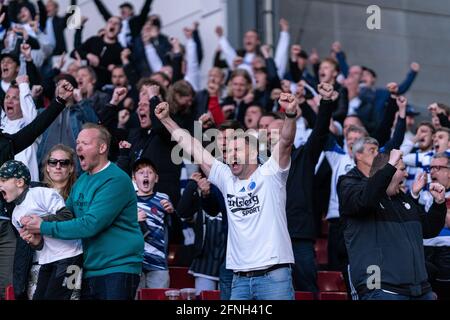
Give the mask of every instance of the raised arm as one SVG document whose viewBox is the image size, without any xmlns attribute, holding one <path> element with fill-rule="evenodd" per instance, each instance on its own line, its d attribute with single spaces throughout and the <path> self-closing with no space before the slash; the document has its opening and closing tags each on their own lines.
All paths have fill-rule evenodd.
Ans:
<svg viewBox="0 0 450 320">
<path fill-rule="evenodd" d="M 397 105 L 399 108 L 399 114 L 397 119 L 397 123 L 395 127 L 394 133 L 392 137 L 385 145 L 382 152 L 388 152 L 394 149 L 399 149 L 402 145 L 404 138 L 406 130 L 406 115 L 407 99 L 403 96 L 399 96 L 396 100 Z"/>
<path fill-rule="evenodd" d="M 213 163 L 215 159 L 213 157 L 209 152 L 204 149 L 200 141 L 199 141 L 190 135 L 187 130 L 182 129 L 178 126 L 174 120 L 170 118 L 169 111 L 169 104 L 165 102 L 161 102 L 157 107 L 155 111 L 156 116 L 170 133 L 173 139 L 182 149 L 184 151 L 193 157 L 196 163 L 200 164 L 202 170 L 208 178 Z"/>
<path fill-rule="evenodd" d="M 274 59 L 278 72 L 278 76 L 282 79 L 286 71 L 287 63 L 288 63 L 289 47 L 290 42 L 289 25 L 288 21 L 284 19 L 280 19 L 280 26 L 281 30 L 277 46 L 275 53 L 275 57 Z"/>
<path fill-rule="evenodd" d="M 273 156 L 276 161 L 281 169 L 285 169 L 289 166 L 290 162 L 291 152 L 294 141 L 296 130 L 297 105 L 298 103 L 294 95 L 289 94 L 285 93 L 281 93 L 279 101 L 279 105 L 284 109 L 286 114 L 286 118 L 283 126 L 281 130 L 280 139 L 274 147 L 273 152 Z"/>
<path fill-rule="evenodd" d="M 351 177 L 343 176 L 339 178 L 337 189 L 338 191 L 339 203 L 341 210 L 341 214 L 344 216 L 363 216 L 371 213 L 370 209 L 376 207 L 381 199 L 386 193 L 386 191 L 396 171 L 395 166 L 401 158 L 401 152 L 398 150 L 393 150 L 390 155 L 389 163 L 385 167 L 378 171 L 371 177 L 367 179 L 367 182 L 356 183 Z"/>
<path fill-rule="evenodd" d="M 13 150 L 14 154 L 19 153 L 30 146 L 51 124 L 57 117 L 64 108 L 66 103 L 67 99 L 71 97 L 73 93 L 73 87 L 66 81 L 61 81 L 61 82 L 57 89 L 57 98 L 53 100 L 49 108 L 37 116 L 35 120 L 15 134 L 11 136 Z"/>
<path fill-rule="evenodd" d="M 108 21 L 112 16 L 112 15 L 104 5 L 101 0 L 94 0 L 94 2 L 98 9 L 100 13 L 103 17 L 105 21 Z"/>
</svg>

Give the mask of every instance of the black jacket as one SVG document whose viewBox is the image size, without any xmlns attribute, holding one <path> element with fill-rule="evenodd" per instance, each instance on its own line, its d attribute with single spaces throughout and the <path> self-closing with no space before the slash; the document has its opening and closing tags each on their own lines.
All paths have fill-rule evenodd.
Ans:
<svg viewBox="0 0 450 320">
<path fill-rule="evenodd" d="M 140 32 L 145 23 L 150 12 L 150 7 L 153 1 L 154 0 L 146 0 L 142 7 L 140 14 L 134 16 L 129 19 L 129 26 L 132 37 L 138 36 Z M 107 9 L 100 0 L 94 0 L 94 2 L 105 21 L 107 21 L 113 16 Z"/>
<path fill-rule="evenodd" d="M 67 52 L 66 40 L 65 39 L 64 32 L 67 26 L 68 19 L 72 16 L 72 12 L 68 12 L 64 17 L 54 16 L 52 20 L 53 27 L 56 44 L 55 48 L 53 51 L 52 55 L 60 55 L 64 52 Z M 38 0 L 39 13 L 40 27 L 44 32 L 48 18 L 46 9 L 44 3 L 40 0 Z M 77 6 L 77 0 L 71 0 L 71 6 Z"/>
<path fill-rule="evenodd" d="M 302 239 L 315 239 L 317 236 L 319 218 L 315 217 L 313 207 L 313 194 L 315 179 L 315 167 L 326 142 L 329 130 L 329 125 L 332 112 L 336 109 L 337 102 L 322 100 L 315 126 L 306 144 L 297 149 L 293 150 L 291 156 L 291 165 L 286 186 L 287 190 L 287 197 L 286 208 L 288 229 L 291 238 Z"/>
<path fill-rule="evenodd" d="M 154 111 L 159 102 L 158 97 L 153 97 L 150 101 L 152 129 L 146 129 L 138 128 L 130 131 L 128 140 L 132 145 L 131 149 L 121 149 L 120 154 L 118 158 L 117 165 L 130 175 L 132 165 L 136 160 L 142 157 L 150 160 L 155 164 L 159 177 L 159 182 L 155 187 L 156 191 L 166 193 L 175 205 L 180 200 L 180 184 L 181 164 L 174 164 L 171 158 L 171 154 L 173 149 L 176 145 L 175 141 L 171 141 L 171 136 L 155 115 Z"/>
<path fill-rule="evenodd" d="M 19 153 L 34 143 L 34 142 L 50 125 L 57 117 L 66 105 L 55 100 L 53 100 L 50 106 L 43 112 L 38 115 L 34 121 L 16 133 L 12 135 L 0 132 L 0 166 L 5 162 L 13 159 L 15 155 Z M 6 211 L 3 198 L 3 196 L 0 196 L 0 215 L 8 216 L 9 215 Z"/>
<path fill-rule="evenodd" d="M 430 292 L 431 287 L 427 280 L 424 256 L 423 239 L 437 236 L 445 224 L 446 208 L 445 203 L 439 205 L 434 203 L 428 213 L 411 197 L 403 193 L 390 198 L 386 194 L 386 190 L 397 169 L 389 164 L 380 170 L 372 178 L 366 178 L 356 167 L 338 180 L 338 192 L 340 208 L 340 215 L 343 220 L 345 241 L 349 257 L 352 283 L 360 295 L 369 291 L 367 283 L 371 283 L 373 271 L 368 271 L 370 266 L 378 266 L 381 271 L 381 289 L 388 290 L 402 295 L 417 296 Z"/>
</svg>

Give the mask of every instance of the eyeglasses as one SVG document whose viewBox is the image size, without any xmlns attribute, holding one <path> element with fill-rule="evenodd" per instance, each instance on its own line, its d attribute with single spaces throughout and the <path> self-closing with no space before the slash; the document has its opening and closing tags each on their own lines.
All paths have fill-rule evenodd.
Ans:
<svg viewBox="0 0 450 320">
<path fill-rule="evenodd" d="M 71 163 L 72 162 L 68 159 L 60 159 L 62 160 L 54 159 L 49 159 L 47 162 L 48 165 L 52 167 L 56 167 L 58 163 L 59 163 L 61 167 L 68 167 Z"/>
<path fill-rule="evenodd" d="M 439 171 L 443 169 L 449 169 L 449 167 L 447 166 L 430 166 L 430 172 L 435 171 Z"/>
</svg>

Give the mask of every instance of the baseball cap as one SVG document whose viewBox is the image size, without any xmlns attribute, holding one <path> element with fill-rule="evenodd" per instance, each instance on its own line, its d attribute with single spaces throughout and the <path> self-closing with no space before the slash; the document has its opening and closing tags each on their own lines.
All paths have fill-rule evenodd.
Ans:
<svg viewBox="0 0 450 320">
<path fill-rule="evenodd" d="M 19 161 L 15 160 L 10 160 L 6 162 L 0 167 L 0 178 L 8 179 L 13 178 L 19 179 L 23 179 L 26 185 L 29 185 L 31 181 L 31 177 L 30 172 L 26 165 L 23 163 Z"/>
<path fill-rule="evenodd" d="M 420 112 L 417 112 L 413 106 L 408 104 L 406 110 L 406 115 L 409 116 L 414 116 L 412 117 L 420 115 Z"/>
</svg>

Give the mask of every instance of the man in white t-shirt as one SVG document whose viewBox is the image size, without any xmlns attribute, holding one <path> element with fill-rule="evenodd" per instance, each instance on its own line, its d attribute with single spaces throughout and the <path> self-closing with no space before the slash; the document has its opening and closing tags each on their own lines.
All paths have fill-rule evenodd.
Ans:
<svg viewBox="0 0 450 320">
<path fill-rule="evenodd" d="M 231 295 L 231 300 L 294 300 L 294 294 L 291 272 L 291 265 L 294 261 L 291 243 L 287 227 L 285 207 L 286 203 L 286 183 L 290 166 L 290 156 L 296 129 L 296 101 L 293 95 L 282 93 L 279 103 L 286 112 L 286 119 L 280 133 L 280 139 L 272 151 L 272 155 L 263 166 L 258 166 L 258 147 L 247 134 L 238 134 L 228 141 L 226 158 L 228 165 L 221 163 L 202 147 L 201 142 L 191 137 L 187 131 L 181 130 L 169 116 L 169 104 L 161 103 L 155 110 L 156 115 L 182 149 L 191 155 L 211 182 L 218 187 L 224 196 L 227 208 L 228 222 L 228 243 L 226 261 L 226 267 L 234 271 L 233 283 Z"/>
</svg>

